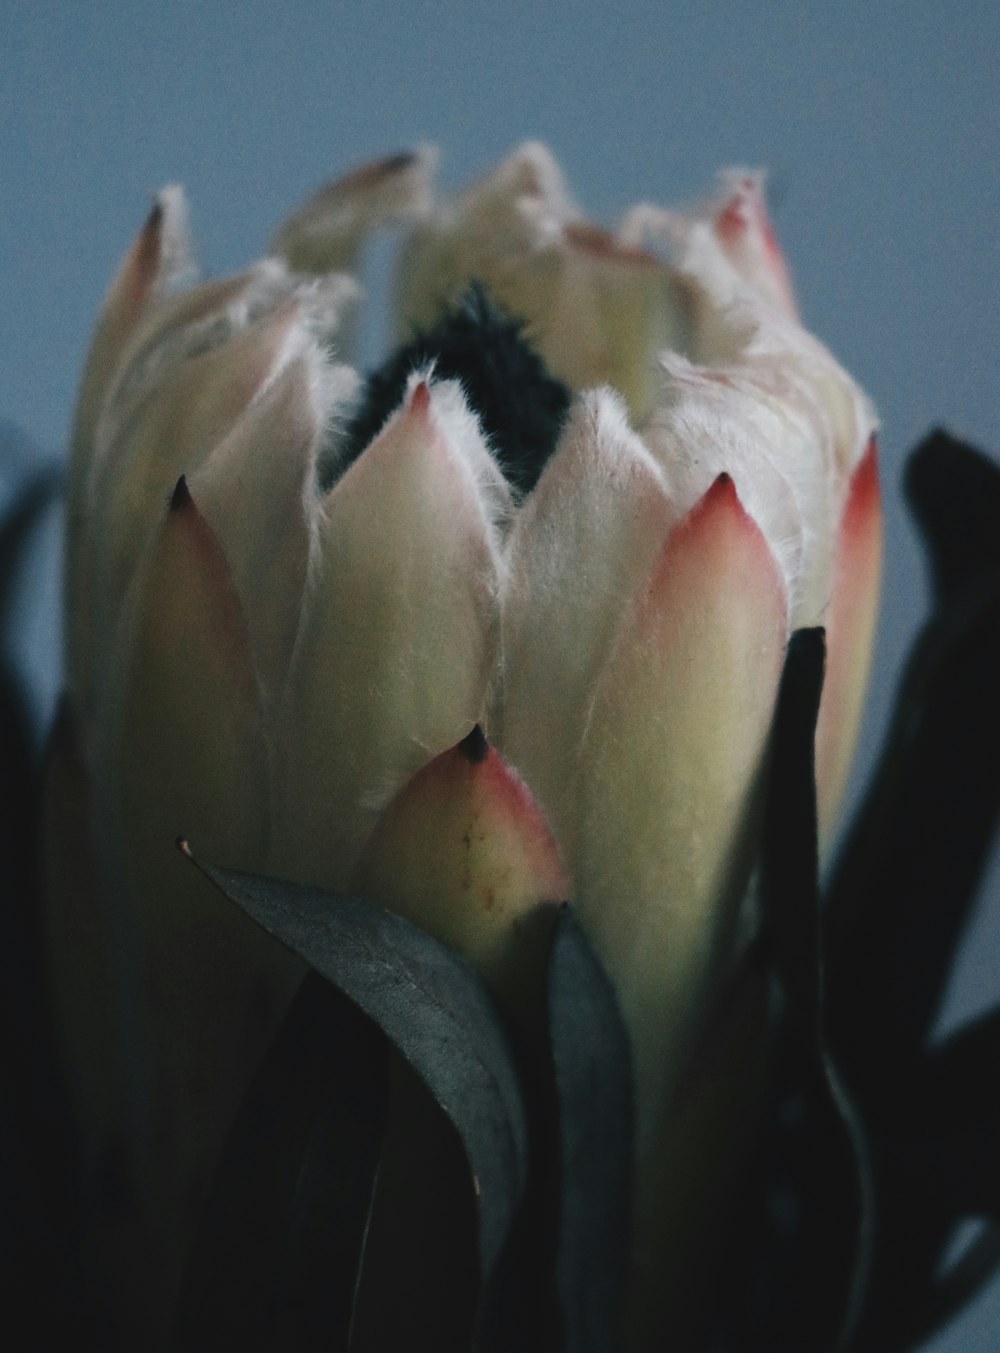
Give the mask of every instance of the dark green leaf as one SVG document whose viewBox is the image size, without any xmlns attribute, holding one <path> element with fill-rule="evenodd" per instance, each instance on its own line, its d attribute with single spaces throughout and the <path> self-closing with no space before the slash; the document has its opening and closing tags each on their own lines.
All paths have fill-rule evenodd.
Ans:
<svg viewBox="0 0 1000 1353">
<path fill-rule="evenodd" d="M 253 1083 L 224 1149 L 185 1275 L 176 1330 L 176 1349 L 279 1353 L 338 1353 L 347 1349 L 355 1295 L 385 1119 L 386 1040 L 368 1018 L 328 982 L 311 972 L 305 979 Z"/>
<path fill-rule="evenodd" d="M 1000 1074 L 1000 1009 L 955 1034 L 903 1074 L 898 1071 L 890 1077 L 894 1093 L 879 1100 L 871 1132 L 880 1193 L 880 1226 L 870 1298 L 858 1346 L 865 1353 L 890 1353 L 911 1348 L 942 1322 L 1000 1265 L 1000 1247 L 997 1242 L 1000 1215 Z M 943 1266 L 949 1243 L 959 1224 L 972 1218 L 993 1222 L 958 1263 Z"/>
<path fill-rule="evenodd" d="M 477 1240 L 477 1205 L 461 1140 L 421 1079 L 397 1052 L 390 1057 L 387 1118 L 352 1325 L 351 1353 L 380 1353 L 419 1344 L 446 1353 L 466 1353 L 473 1345 L 482 1299 Z"/>
<path fill-rule="evenodd" d="M 488 1278 L 503 1247 L 524 1190 L 527 1171 L 527 1134 L 522 1096 L 509 1044 L 497 1009 L 479 976 L 450 950 L 402 918 L 360 900 L 277 880 L 260 878 L 199 864 L 208 877 L 251 917 L 353 1001 L 387 1036 L 428 1087 L 458 1132 L 465 1150 L 478 1203 L 478 1233 L 482 1273 Z"/>
<path fill-rule="evenodd" d="M 906 468 L 906 492 L 928 550 L 940 603 L 959 596 L 966 587 L 974 586 L 1000 570 L 1000 471 L 991 459 L 940 429 L 934 431 L 913 451 Z"/>
<path fill-rule="evenodd" d="M 953 1219 L 975 1216 L 989 1217 L 1000 1223 L 1000 1006 L 951 1036 L 945 1043 L 931 1051 L 912 1078 L 910 1092 L 895 1103 L 895 1120 L 900 1136 L 895 1154 L 896 1165 L 906 1169 L 912 1190 L 937 1200 Z"/>
<path fill-rule="evenodd" d="M 914 1319 L 900 1348 L 915 1348 L 922 1345 L 927 1338 L 954 1318 L 1000 1270 L 1000 1224 L 989 1222 L 978 1227 L 977 1232 L 955 1260 L 941 1265 L 932 1282 L 928 1298 L 919 1314 L 920 1320 Z"/>
<path fill-rule="evenodd" d="M 936 606 L 910 657 L 891 730 L 875 778 L 836 868 L 825 919 L 829 960 L 829 1029 L 835 1052 L 864 1108 L 878 1186 L 878 1231 L 866 1308 L 854 1347 L 857 1353 L 901 1353 L 924 1339 L 996 1266 L 1000 1250 L 992 1227 L 959 1263 L 942 1272 L 947 1246 L 959 1222 L 969 1217 L 997 1217 L 1000 1189 L 996 1144 L 1000 1136 L 1000 1039 L 995 1015 L 929 1051 L 932 1028 L 994 836 L 1000 807 L 1000 712 L 996 698 L 1000 673 L 1000 473 L 991 461 L 939 431 L 918 447 L 908 467 L 907 488 L 932 563 Z"/>
<path fill-rule="evenodd" d="M 863 1132 L 826 1047 L 824 1031 L 824 989 L 820 926 L 814 756 L 815 730 L 823 679 L 824 637 L 822 630 L 804 630 L 792 635 L 780 689 L 774 728 L 763 837 L 761 883 L 766 942 L 784 998 L 778 1086 L 770 1143 L 770 1206 L 774 1215 L 782 1198 L 791 1214 L 787 1228 L 773 1232 L 775 1248 L 766 1248 L 758 1286 L 771 1294 L 764 1299 L 762 1346 L 826 1349 L 846 1348 L 861 1308 L 868 1266 L 872 1220 L 871 1183 Z"/>
<path fill-rule="evenodd" d="M 565 1353 L 607 1353 L 618 1346 L 629 1251 L 633 1124 L 630 1046 L 612 986 L 569 908 L 564 908 L 557 923 L 549 965 L 549 1018 L 558 1112 L 559 1211 L 556 1279 L 564 1325 Z"/>
<path fill-rule="evenodd" d="M 821 629 L 799 630 L 791 636 L 781 683 L 774 724 L 761 856 L 761 882 L 769 940 L 775 968 L 795 1017 L 793 1032 L 811 1050 L 820 1040 L 822 978 L 818 921 L 819 887 L 814 755 L 814 738 L 825 665 L 825 636 Z"/>
<path fill-rule="evenodd" d="M 59 490 L 59 473 L 52 464 L 42 464 L 39 451 L 11 424 L 0 424 L 0 455 L 6 471 L 16 467 L 16 488 L 0 521 L 0 924 L 4 940 L 0 952 L 0 1267 L 4 1275 L 5 1313 L 9 1328 L 26 1321 L 38 1346 L 93 1348 L 104 1343 L 86 1276 L 86 1255 L 81 1241 L 82 1209 L 78 1145 L 56 1052 L 45 995 L 40 896 L 39 772 L 26 691 L 12 659 L 16 638 L 11 632 L 13 598 L 23 579 L 24 551 Z"/>
<path fill-rule="evenodd" d="M 939 605 L 915 647 L 903 682 L 892 727 L 870 791 L 837 864 L 826 915 L 827 950 L 832 970 L 829 1036 L 853 1085 L 867 1096 L 893 1095 L 892 1074 L 897 1067 L 905 1074 L 927 1043 L 1000 816 L 1000 571 L 1000 473 L 983 458 L 938 434 L 917 453 L 911 477 L 939 582 Z"/>
</svg>

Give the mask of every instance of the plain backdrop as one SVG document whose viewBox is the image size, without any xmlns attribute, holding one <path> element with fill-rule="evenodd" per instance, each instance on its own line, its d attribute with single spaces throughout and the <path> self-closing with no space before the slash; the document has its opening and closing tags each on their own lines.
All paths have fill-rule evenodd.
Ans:
<svg viewBox="0 0 1000 1353">
<path fill-rule="evenodd" d="M 925 605 L 924 575 L 898 487 L 906 451 L 936 422 L 994 452 L 1000 445 L 997 364 L 997 167 L 1000 162 L 1000 11 L 993 0 L 857 0 L 853 3 L 713 3 L 430 0 L 364 3 L 160 0 L 0 0 L 0 417 L 21 430 L 2 436 L 0 494 L 18 462 L 63 448 L 82 352 L 106 282 L 160 184 L 178 179 L 188 189 L 201 262 L 213 274 L 252 260 L 287 209 L 333 172 L 422 140 L 441 145 L 443 183 L 457 186 L 526 136 L 545 139 L 560 156 L 579 201 L 607 223 L 639 198 L 679 204 L 705 193 L 720 166 L 768 167 L 775 222 L 796 281 L 805 320 L 868 389 L 880 408 L 887 525 L 887 577 L 873 693 L 856 776 L 855 797 L 871 764 L 903 655 Z M 950 1025 L 999 994 L 997 870 L 963 956 L 943 1024 Z M 25 612 L 22 656 L 43 716 L 58 681 L 53 614 L 32 604 Z M 994 1287 L 962 1320 L 927 1346 L 938 1353 L 993 1353 L 1000 1340 L 1000 1287 Z M 39 543 L 33 579 L 52 592 L 57 574 L 58 523 L 52 520 Z"/>
</svg>

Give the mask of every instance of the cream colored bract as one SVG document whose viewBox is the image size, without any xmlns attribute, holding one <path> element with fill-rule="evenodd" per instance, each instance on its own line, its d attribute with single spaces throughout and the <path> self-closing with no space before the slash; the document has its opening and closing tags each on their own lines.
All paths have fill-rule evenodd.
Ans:
<svg viewBox="0 0 1000 1353">
<path fill-rule="evenodd" d="M 429 927 L 477 963 L 509 1006 L 527 1011 L 544 932 L 526 922 L 541 904 L 569 896 L 615 984 L 634 1044 L 641 1149 L 653 1152 L 706 1005 L 734 957 L 756 849 L 760 781 L 786 642 L 793 627 L 826 625 L 830 658 L 817 747 L 822 827 L 829 834 L 854 741 L 874 628 L 880 545 L 871 407 L 854 382 L 800 323 L 757 177 L 734 171 L 704 208 L 682 214 L 639 205 L 613 230 L 593 225 L 575 206 L 547 149 L 528 144 L 454 199 L 434 195 L 428 151 L 371 165 L 322 190 L 275 233 L 272 255 L 235 277 L 190 286 L 182 193 L 165 189 L 109 291 L 89 356 L 77 413 L 69 507 L 69 688 L 95 804 L 109 971 L 117 973 L 128 1025 L 146 1045 L 143 1086 L 125 1090 L 146 1205 L 180 1249 L 195 1198 L 257 1057 L 300 976 L 300 968 L 209 891 L 172 849 L 182 831 L 206 859 L 332 888 L 354 887 Z M 534 489 L 522 497 L 507 482 L 460 383 L 420 368 L 372 444 L 321 492 L 316 458 L 333 465 L 359 395 L 350 339 L 364 308 L 355 271 L 366 233 L 385 224 L 404 230 L 398 282 L 398 332 L 432 327 L 473 281 L 525 325 L 525 336 L 573 396 L 567 423 Z M 491 746 L 482 771 L 469 771 L 453 752 L 478 724 Z M 118 1113 L 89 1085 L 93 1114 Z"/>
</svg>

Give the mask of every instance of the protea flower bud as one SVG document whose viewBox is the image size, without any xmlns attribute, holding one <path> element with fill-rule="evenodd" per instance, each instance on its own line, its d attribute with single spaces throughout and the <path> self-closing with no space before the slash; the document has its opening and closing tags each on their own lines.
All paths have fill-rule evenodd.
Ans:
<svg viewBox="0 0 1000 1353">
<path fill-rule="evenodd" d="M 830 660 L 817 748 L 824 831 L 832 825 L 855 735 L 873 630 L 880 549 L 872 414 L 864 395 L 801 324 L 756 178 L 733 174 L 714 203 L 688 216 L 635 207 L 615 232 L 588 223 L 571 203 L 547 151 L 528 145 L 454 202 L 433 202 L 427 154 L 374 164 L 323 190 L 276 233 L 273 256 L 235 277 L 177 290 L 188 267 L 180 190 L 165 190 L 111 288 L 87 362 L 75 433 L 70 509 L 70 700 L 93 789 L 105 940 L 137 1056 L 123 1058 L 133 1164 L 146 1207 L 179 1250 L 239 1095 L 302 969 L 216 896 L 171 851 L 179 831 L 220 864 L 360 893 L 415 920 L 477 963 L 502 1000 L 528 1020 L 546 936 L 539 905 L 570 898 L 614 982 L 634 1046 L 640 1156 L 652 1159 L 703 1013 L 736 955 L 754 863 L 760 782 L 785 646 L 793 627 L 825 624 Z M 360 289 L 347 276 L 368 229 L 410 219 L 400 276 L 400 335 L 420 329 L 426 352 L 367 385 L 341 360 Z M 475 283 L 541 375 L 509 386 L 480 399 L 475 326 L 456 360 L 441 358 L 432 332 L 465 298 Z"/>
</svg>

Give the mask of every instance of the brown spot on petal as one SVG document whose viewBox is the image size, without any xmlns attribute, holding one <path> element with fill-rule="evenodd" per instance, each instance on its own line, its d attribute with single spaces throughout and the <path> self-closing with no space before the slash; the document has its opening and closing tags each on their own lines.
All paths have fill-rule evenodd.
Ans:
<svg viewBox="0 0 1000 1353">
<path fill-rule="evenodd" d="M 566 895 L 566 882 L 553 839 L 527 788 L 486 739 L 477 724 L 466 738 L 434 759 L 415 776 L 388 807 L 368 841 L 351 886 L 370 901 L 400 913 L 426 929 L 478 966 L 497 991 L 518 1006 L 525 993 L 539 991 L 546 950 L 544 934 L 513 928 L 518 918 Z"/>
</svg>

